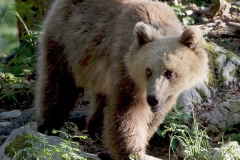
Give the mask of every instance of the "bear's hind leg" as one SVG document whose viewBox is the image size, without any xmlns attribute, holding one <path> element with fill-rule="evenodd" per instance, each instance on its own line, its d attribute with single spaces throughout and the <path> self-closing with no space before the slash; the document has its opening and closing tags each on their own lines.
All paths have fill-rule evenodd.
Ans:
<svg viewBox="0 0 240 160">
<path fill-rule="evenodd" d="M 106 96 L 100 95 L 101 94 L 97 94 L 93 96 L 93 101 L 91 111 L 88 117 L 87 127 L 89 134 L 92 139 L 96 139 L 96 135 L 100 134 L 100 138 L 102 133 L 103 120 L 103 116 L 104 116 L 103 112 L 104 108 L 106 105 Z"/>
<path fill-rule="evenodd" d="M 63 79 L 58 79 L 58 82 L 54 83 L 49 83 L 49 79 L 48 82 L 42 82 L 43 91 L 42 96 L 42 102 L 37 102 L 38 114 L 38 131 L 44 133 L 46 130 L 48 134 L 51 134 L 53 128 L 54 129 L 60 129 L 64 122 L 68 117 L 69 116 L 69 112 L 74 108 L 76 102 L 79 97 L 79 93 L 83 92 L 83 88 L 76 88 L 76 86 L 72 83 L 72 79 L 69 77 L 65 75 Z M 37 101 L 41 101 L 40 99 Z"/>
<path fill-rule="evenodd" d="M 52 129 L 60 129 L 64 122 L 67 118 L 70 112 L 74 107 L 76 102 L 79 97 L 79 94 L 84 92 L 84 88 L 77 88 L 75 81 L 70 71 L 69 71 L 67 62 L 65 57 L 61 50 L 54 47 L 48 48 L 48 52 L 41 52 L 38 63 L 38 75 L 36 89 L 35 105 L 37 109 L 37 117 L 36 117 L 38 125 L 38 131 L 43 133 L 47 131 L 47 134 L 52 134 Z"/>
</svg>

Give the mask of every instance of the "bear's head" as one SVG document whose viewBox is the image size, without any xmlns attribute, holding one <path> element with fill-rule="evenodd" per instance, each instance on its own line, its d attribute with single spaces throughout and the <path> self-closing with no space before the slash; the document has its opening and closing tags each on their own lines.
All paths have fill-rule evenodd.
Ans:
<svg viewBox="0 0 240 160">
<path fill-rule="evenodd" d="M 202 47 L 202 34 L 200 29 L 196 27 L 187 27 L 181 35 L 167 36 L 162 36 L 158 30 L 158 29 L 139 21 L 135 26 L 134 31 L 135 40 L 128 53 L 125 58 L 126 65 L 131 79 L 135 82 L 138 89 L 146 93 L 146 100 L 154 113 L 162 109 L 167 102 L 178 97 L 181 92 L 186 89 L 192 87 L 206 78 L 208 70 L 208 59 L 207 54 Z"/>
</svg>

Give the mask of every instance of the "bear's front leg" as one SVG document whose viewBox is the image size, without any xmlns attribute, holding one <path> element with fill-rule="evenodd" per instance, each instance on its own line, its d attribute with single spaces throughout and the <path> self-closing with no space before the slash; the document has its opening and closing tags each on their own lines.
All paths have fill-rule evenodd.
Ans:
<svg viewBox="0 0 240 160">
<path fill-rule="evenodd" d="M 135 88 L 134 83 L 127 79 L 126 79 L 117 85 L 115 89 L 115 93 L 108 97 L 108 105 L 104 111 L 104 129 L 103 136 L 105 144 L 109 150 L 111 155 L 114 160 L 130 160 L 129 156 L 134 156 L 141 160 L 145 160 L 145 152 L 147 143 L 148 123 L 151 116 L 151 112 L 149 107 L 145 103 L 145 98 L 144 94 L 138 92 Z"/>
<path fill-rule="evenodd" d="M 136 123 L 132 114 L 134 114 L 133 112 L 129 111 L 129 113 L 125 113 L 126 115 L 117 114 L 114 110 L 112 110 L 108 107 L 106 107 L 105 115 L 106 113 L 107 115 L 105 121 L 103 136 L 105 145 L 106 145 L 109 150 L 113 160 L 127 160 L 131 159 L 128 157 L 133 156 L 138 157 L 139 160 L 144 160 L 145 154 L 145 149 L 147 144 L 146 139 L 146 129 L 147 129 L 145 124 Z"/>
</svg>

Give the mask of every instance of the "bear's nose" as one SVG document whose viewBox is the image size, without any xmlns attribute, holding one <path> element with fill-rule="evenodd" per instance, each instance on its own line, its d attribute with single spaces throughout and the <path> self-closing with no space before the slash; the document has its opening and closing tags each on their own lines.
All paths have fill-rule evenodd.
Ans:
<svg viewBox="0 0 240 160">
<path fill-rule="evenodd" d="M 152 95 L 148 95 L 147 97 L 147 101 L 150 106 L 154 106 L 158 104 L 158 99 L 156 99 L 156 97 Z"/>
</svg>

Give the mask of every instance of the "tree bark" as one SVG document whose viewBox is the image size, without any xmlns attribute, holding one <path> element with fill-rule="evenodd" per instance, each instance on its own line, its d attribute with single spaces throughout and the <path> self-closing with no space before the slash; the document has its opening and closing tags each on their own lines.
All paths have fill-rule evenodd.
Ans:
<svg viewBox="0 0 240 160">
<path fill-rule="evenodd" d="M 220 15 L 220 16 L 228 14 L 231 7 L 231 5 L 227 2 L 224 0 L 211 0 L 214 6 L 210 9 L 212 10 L 210 10 L 213 15 L 213 16 Z"/>
<path fill-rule="evenodd" d="M 28 29 L 29 30 L 35 29 L 38 25 L 39 24 L 40 24 L 44 17 L 48 8 L 49 7 L 52 0 L 15 0 L 16 2 L 16 10 L 24 22 Z M 19 37 L 20 42 L 22 41 L 22 37 L 26 34 L 26 29 L 23 24 L 18 18 L 17 27 L 18 25 Z"/>
</svg>

